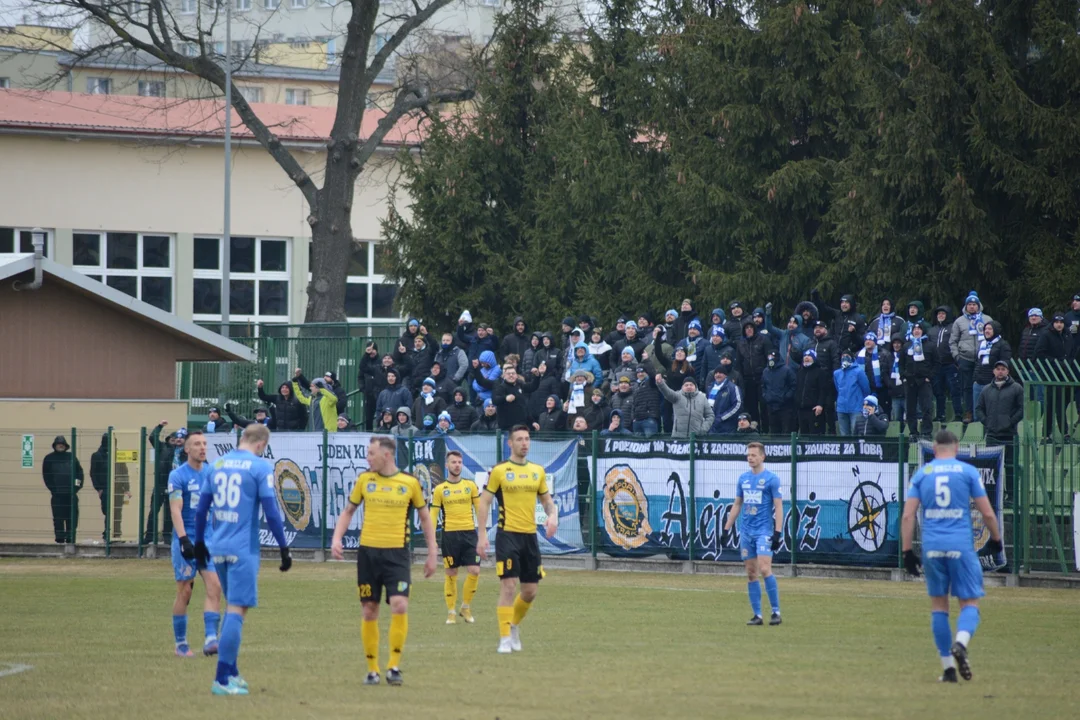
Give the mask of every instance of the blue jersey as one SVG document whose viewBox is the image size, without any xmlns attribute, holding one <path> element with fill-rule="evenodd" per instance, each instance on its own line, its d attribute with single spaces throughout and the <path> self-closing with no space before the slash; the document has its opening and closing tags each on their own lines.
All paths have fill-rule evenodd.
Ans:
<svg viewBox="0 0 1080 720">
<path fill-rule="evenodd" d="M 748 471 L 742 474 L 737 481 L 736 497 L 742 499 L 743 505 L 739 518 L 739 534 L 752 536 L 771 535 L 775 529 L 773 503 L 774 499 L 782 499 L 782 492 L 779 477 L 771 471 L 764 470 L 758 475 Z"/>
<path fill-rule="evenodd" d="M 952 551 L 973 550 L 973 526 L 971 518 L 971 499 L 987 496 L 978 471 L 975 467 L 956 459 L 933 460 L 920 469 L 912 479 L 906 498 L 917 498 L 921 505 L 921 526 L 922 546 L 924 551 Z"/>
<path fill-rule="evenodd" d="M 194 524 L 196 511 L 202 486 L 205 480 L 210 474 L 209 466 L 204 464 L 202 470 L 196 470 L 185 462 L 170 473 L 168 481 L 167 492 L 170 501 L 181 500 L 182 504 L 181 515 L 186 535 L 194 536 L 195 528 Z"/>
<path fill-rule="evenodd" d="M 210 513 L 210 525 L 212 529 L 206 542 L 214 557 L 241 557 L 258 556 L 260 549 L 259 535 L 260 501 L 263 497 L 275 498 L 273 467 L 269 462 L 246 450 L 232 450 L 214 462 L 210 474 L 205 480 L 201 493 L 213 496 Z"/>
</svg>

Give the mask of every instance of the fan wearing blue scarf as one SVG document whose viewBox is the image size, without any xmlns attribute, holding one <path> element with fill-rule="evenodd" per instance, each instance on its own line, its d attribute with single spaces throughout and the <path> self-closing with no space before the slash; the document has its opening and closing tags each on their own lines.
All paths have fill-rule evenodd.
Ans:
<svg viewBox="0 0 1080 720">
<path fill-rule="evenodd" d="M 898 335 L 903 338 L 906 333 L 906 324 L 902 318 L 897 318 L 891 298 L 885 297 L 881 305 L 881 314 L 872 321 L 868 329 L 874 333 L 878 343 L 890 343 L 893 338 Z"/>
<path fill-rule="evenodd" d="M 879 389 L 883 387 L 880 358 L 879 356 L 876 333 L 868 332 L 864 337 L 864 348 L 860 350 L 857 356 L 857 362 L 867 368 L 867 374 L 873 389 Z"/>
</svg>

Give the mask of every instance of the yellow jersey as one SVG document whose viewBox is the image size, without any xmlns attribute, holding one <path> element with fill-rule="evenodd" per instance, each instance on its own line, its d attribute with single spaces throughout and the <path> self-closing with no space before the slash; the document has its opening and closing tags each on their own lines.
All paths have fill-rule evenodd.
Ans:
<svg viewBox="0 0 1080 720">
<path fill-rule="evenodd" d="M 498 502 L 498 529 L 512 532 L 534 534 L 537 530 L 535 510 L 538 497 L 550 493 L 546 480 L 546 472 L 542 466 L 529 462 L 522 464 L 506 461 L 494 467 L 490 473 L 485 490 L 494 494 Z"/>
<path fill-rule="evenodd" d="M 439 515 L 441 515 L 445 531 L 472 531 L 476 529 L 473 509 L 479 502 L 479 490 L 474 481 L 467 479 L 461 479 L 457 482 L 445 481 L 436 486 L 432 495 L 431 513 L 433 521 L 437 524 Z"/>
<path fill-rule="evenodd" d="M 349 501 L 358 506 L 363 505 L 363 517 L 359 545 L 375 548 L 405 548 L 409 532 L 409 507 L 425 508 L 426 504 L 420 483 L 414 476 L 400 471 L 388 477 L 368 470 L 360 474 L 349 496 Z"/>
</svg>

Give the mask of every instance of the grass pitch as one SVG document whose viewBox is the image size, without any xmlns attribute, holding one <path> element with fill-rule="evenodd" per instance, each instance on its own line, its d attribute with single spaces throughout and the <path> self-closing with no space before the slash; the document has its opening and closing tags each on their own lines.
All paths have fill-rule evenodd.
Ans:
<svg viewBox="0 0 1080 720">
<path fill-rule="evenodd" d="M 415 567 L 408 642 L 403 660 L 405 687 L 364 687 L 354 565 L 297 563 L 286 576 L 265 560 L 260 587 L 260 607 L 248 614 L 239 664 L 253 691 L 247 699 L 210 696 L 215 661 L 174 657 L 170 614 L 174 586 L 168 561 L 78 560 L 1 560 L 0 565 L 0 718 L 143 720 L 152 717 L 305 718 L 481 718 L 485 719 L 782 717 L 787 718 L 953 718 L 1078 717 L 1080 702 L 1075 683 L 1080 667 L 1080 603 L 1075 592 L 992 588 L 983 604 L 983 622 L 972 645 L 973 682 L 947 686 L 936 683 L 940 669 L 930 634 L 928 604 L 922 584 L 806 579 L 780 579 L 784 624 L 777 628 L 744 626 L 749 614 L 744 580 L 727 577 L 551 571 L 522 629 L 524 653 L 497 656 L 496 578 L 485 569 L 474 605 L 477 624 L 446 626 L 441 573 L 424 582 Z M 188 630 L 196 649 L 202 634 L 201 587 L 197 586 Z M 385 666 L 388 614 L 383 616 L 381 661 Z M 29 670 L 3 675 L 14 664 L 33 666 Z"/>
</svg>

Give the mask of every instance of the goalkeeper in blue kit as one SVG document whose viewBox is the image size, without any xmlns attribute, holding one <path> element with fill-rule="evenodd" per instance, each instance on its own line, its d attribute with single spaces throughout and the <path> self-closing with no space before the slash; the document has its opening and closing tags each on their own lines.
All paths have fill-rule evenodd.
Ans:
<svg viewBox="0 0 1080 720">
<path fill-rule="evenodd" d="M 764 624 L 762 618 L 761 585 L 758 578 L 763 578 L 772 610 L 769 625 L 781 625 L 778 584 L 772 570 L 772 556 L 781 547 L 783 515 L 781 483 L 777 475 L 764 468 L 765 451 L 763 443 L 750 442 L 746 448 L 749 471 L 742 474 L 737 481 L 736 496 L 724 526 L 726 532 L 739 520 L 740 551 L 748 576 L 748 594 L 753 616 L 746 625 L 759 626 Z"/>
<path fill-rule="evenodd" d="M 259 509 L 260 505 L 281 552 L 281 572 L 289 571 L 292 563 L 276 499 L 273 466 L 262 458 L 269 441 L 270 432 L 264 425 L 253 424 L 245 428 L 236 449 L 221 457 L 213 464 L 210 475 L 204 480 L 195 517 L 195 558 L 205 563 L 213 560 L 227 605 L 218 645 L 218 663 L 212 693 L 216 695 L 248 695 L 248 686 L 240 674 L 237 664 L 243 626 L 248 609 L 257 606 L 257 583 L 260 561 Z M 212 526 L 209 539 L 205 539 L 208 510 Z"/>
<path fill-rule="evenodd" d="M 934 446 L 935 459 L 920 469 L 913 477 L 906 498 L 902 520 L 902 545 L 905 568 L 910 575 L 918 576 L 920 563 L 912 548 L 916 517 L 921 521 L 922 545 L 922 568 L 926 576 L 927 592 L 931 599 L 931 628 L 943 669 L 942 682 L 957 683 L 957 673 L 966 680 L 973 678 L 968 658 L 968 647 L 980 621 L 979 600 L 984 594 L 982 569 L 974 546 L 970 507 L 973 502 L 991 535 L 984 548 L 993 555 L 1002 550 L 1001 536 L 997 520 L 976 468 L 957 459 L 958 441 L 954 433 L 944 430 L 935 435 Z M 958 598 L 960 608 L 955 639 L 952 634 L 949 616 L 949 593 Z"/>
</svg>

